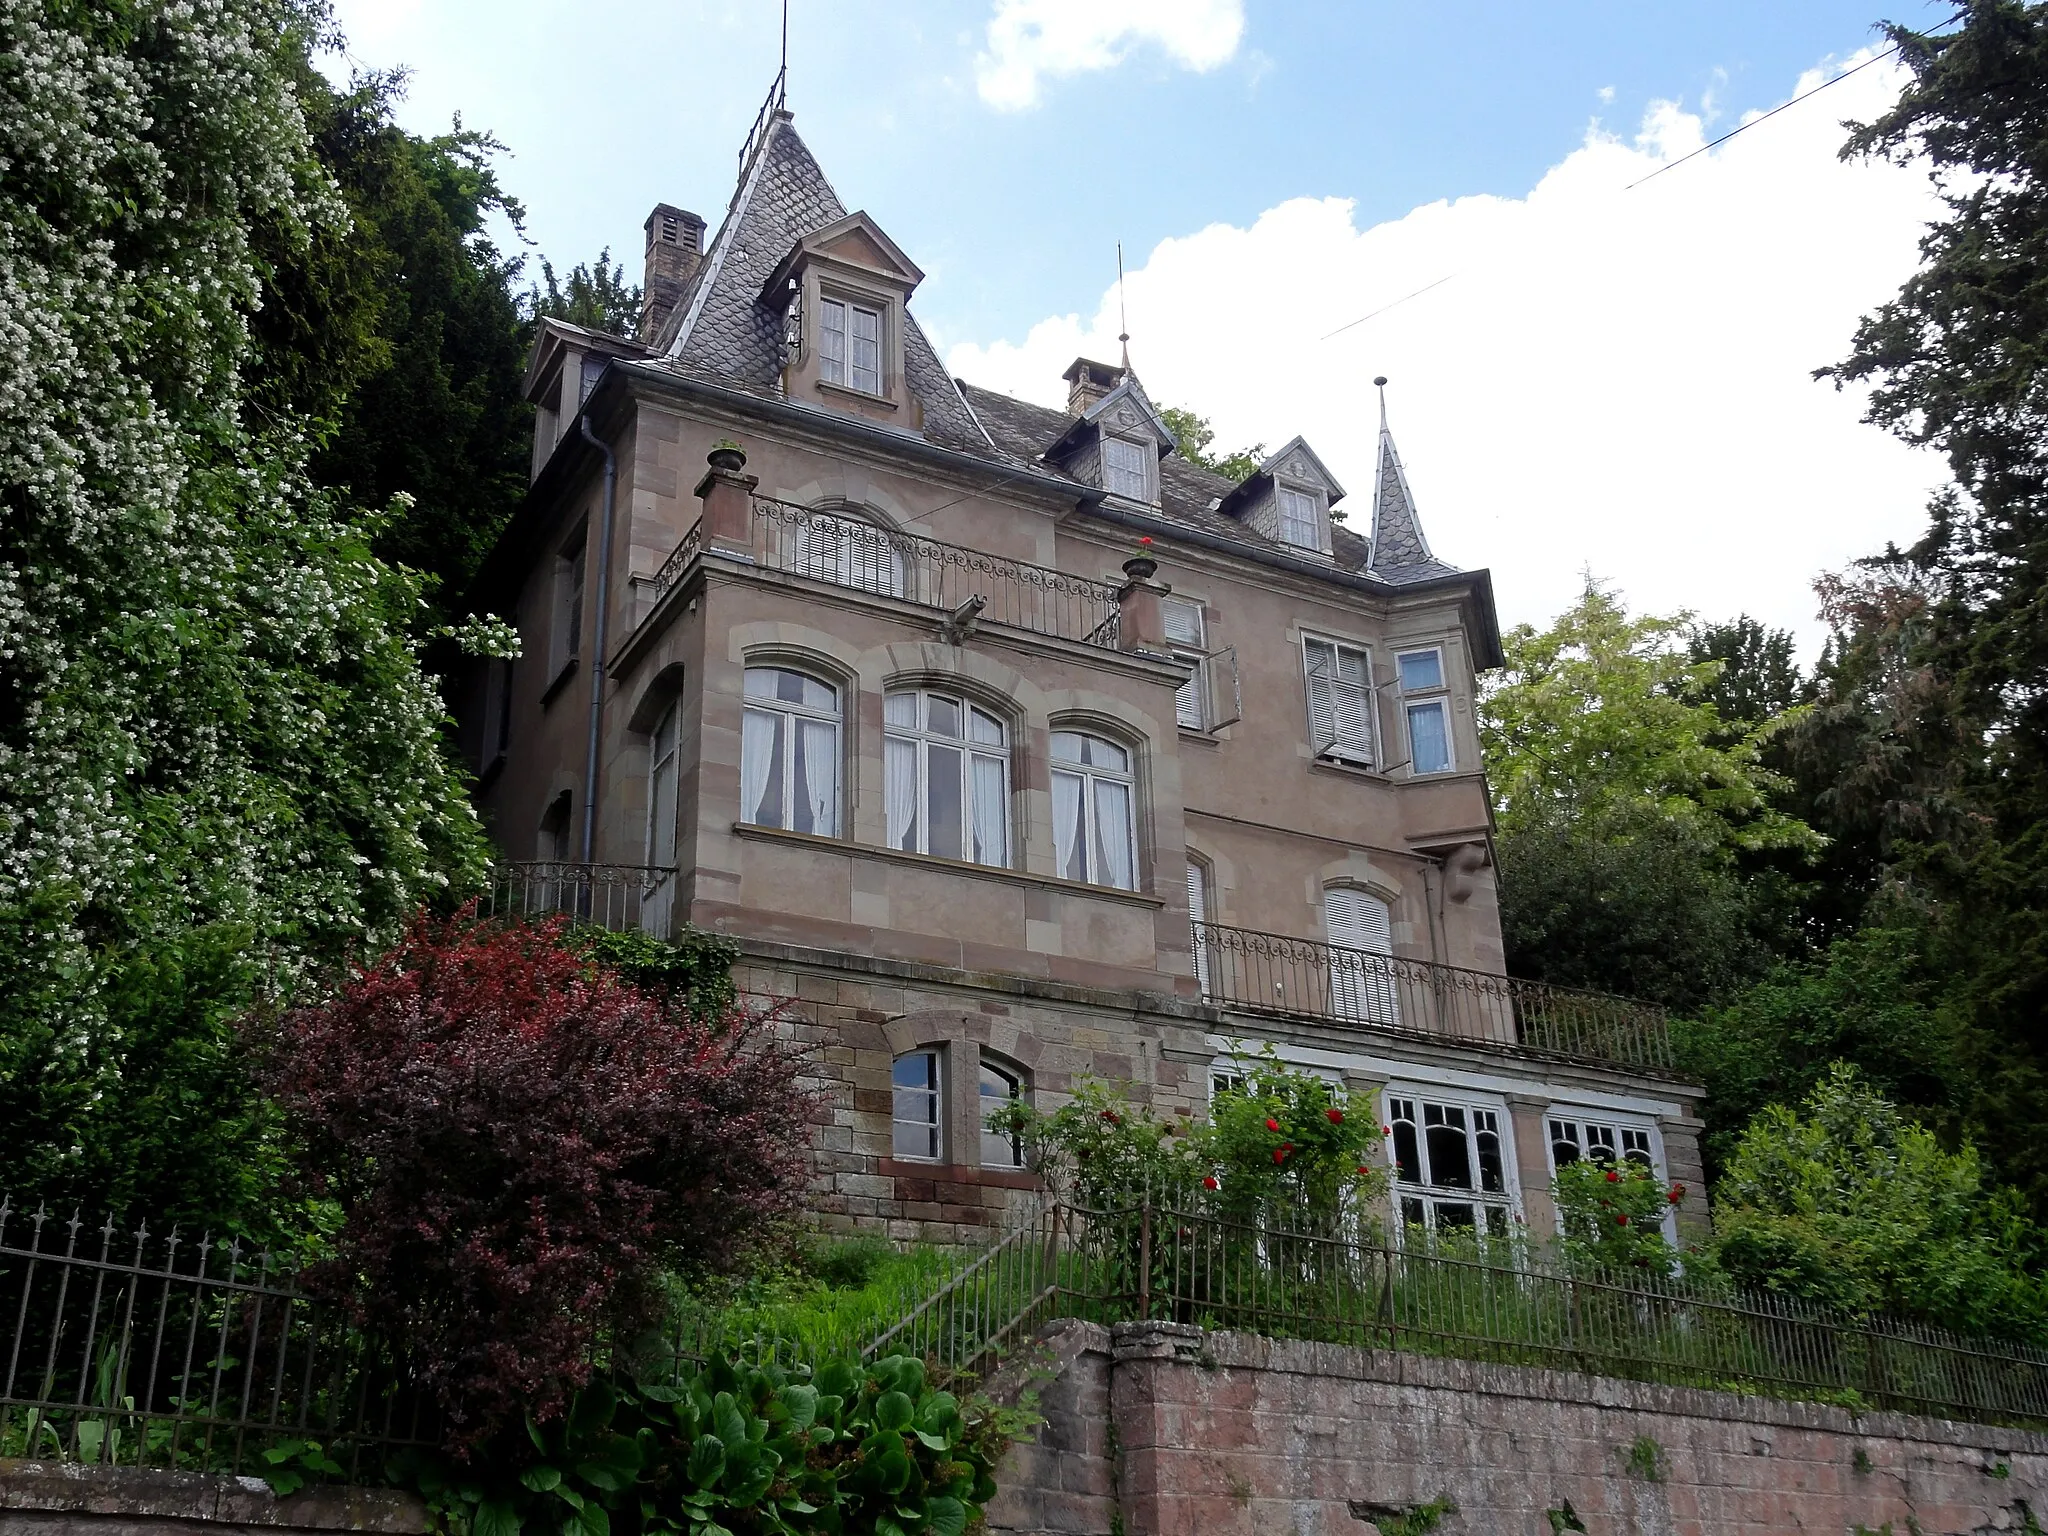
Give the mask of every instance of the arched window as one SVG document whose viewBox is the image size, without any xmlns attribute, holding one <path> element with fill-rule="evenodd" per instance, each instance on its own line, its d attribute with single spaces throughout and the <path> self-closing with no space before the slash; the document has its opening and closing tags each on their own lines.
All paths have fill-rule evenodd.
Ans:
<svg viewBox="0 0 2048 1536">
<path fill-rule="evenodd" d="M 645 845 L 645 863 L 658 869 L 672 869 L 676 863 L 677 795 L 679 771 L 678 739 L 681 713 L 679 700 L 672 700 L 662 713 L 649 738 L 648 812 Z"/>
<path fill-rule="evenodd" d="M 935 1162 L 941 1159 L 943 1148 L 942 1119 L 942 1081 L 939 1051 L 926 1048 L 896 1057 L 892 1066 L 892 1152 L 896 1158 Z"/>
<path fill-rule="evenodd" d="M 999 866 L 1009 864 L 1007 832 L 1009 790 L 1006 728 L 1000 720 L 960 698 L 926 690 L 905 690 L 886 697 L 884 755 L 887 841 L 892 848 Z"/>
<path fill-rule="evenodd" d="M 1063 878 L 1135 890 L 1134 787 L 1130 752 L 1097 736 L 1057 730 L 1051 736 L 1053 817 L 1057 872 Z"/>
<path fill-rule="evenodd" d="M 1392 955 L 1391 910 L 1384 900 L 1368 892 L 1349 887 L 1332 887 L 1325 891 L 1325 918 L 1332 950 L 1331 969 L 1332 1008 L 1340 1017 L 1389 1025 L 1399 1023 Z"/>
<path fill-rule="evenodd" d="M 838 690 L 815 678 L 780 666 L 749 667 L 745 672 L 741 776 L 741 819 L 748 823 L 832 837 L 839 835 L 840 715 Z"/>
<path fill-rule="evenodd" d="M 804 575 L 843 586 L 894 596 L 904 595 L 903 561 L 894 541 L 884 529 L 858 518 L 825 511 L 813 511 L 793 530 L 798 568 Z"/>
<path fill-rule="evenodd" d="M 1021 1138 L 1006 1132 L 989 1129 L 988 1118 L 992 1113 L 1023 1097 L 1024 1092 L 1021 1072 L 996 1063 L 984 1052 L 980 1063 L 979 1104 L 981 1119 L 980 1155 L 983 1168 L 1016 1169 L 1025 1166 Z"/>
</svg>

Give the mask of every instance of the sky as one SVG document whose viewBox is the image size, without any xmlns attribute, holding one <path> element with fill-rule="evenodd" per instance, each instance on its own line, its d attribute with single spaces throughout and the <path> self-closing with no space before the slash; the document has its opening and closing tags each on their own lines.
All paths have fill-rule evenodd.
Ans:
<svg viewBox="0 0 2048 1536">
<path fill-rule="evenodd" d="M 911 305 L 959 377 L 1049 404 L 1064 400 L 1060 373 L 1075 355 L 1117 356 L 1119 241 L 1133 363 L 1155 400 L 1201 411 L 1226 449 L 1305 436 L 1350 490 L 1361 526 L 1369 508 L 1378 375 L 1426 532 L 1442 559 L 1491 569 L 1504 623 L 1545 622 L 1593 575 L 1643 611 L 1756 616 L 1819 648 L 1812 577 L 1919 532 L 1943 466 L 1861 421 L 1862 398 L 1811 376 L 1845 354 L 1856 324 L 1913 270 L 1920 231 L 1940 210 L 1920 169 L 1839 161 L 1844 119 L 1869 119 L 1896 97 L 1902 76 L 1883 60 L 1646 184 L 1641 177 L 1879 52 L 1878 15 L 1930 26 L 1949 13 L 1918 0 L 1714 0 L 1384 3 L 1374 0 L 789 0 L 789 100 L 797 125 L 848 206 L 867 210 L 928 273 Z M 736 155 L 778 65 L 779 0 L 338 0 L 347 46 L 328 71 L 409 69 L 403 122 L 416 132 L 443 131 L 456 114 L 507 144 L 501 177 L 527 207 L 526 238 L 561 269 L 608 247 L 637 278 L 643 218 L 657 200 L 700 211 L 715 229 L 732 191 Z"/>
</svg>

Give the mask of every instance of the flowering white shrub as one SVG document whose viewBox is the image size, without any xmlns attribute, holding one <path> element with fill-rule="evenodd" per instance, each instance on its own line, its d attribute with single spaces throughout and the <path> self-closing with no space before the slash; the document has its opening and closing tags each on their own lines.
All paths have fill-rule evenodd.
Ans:
<svg viewBox="0 0 2048 1536">
<path fill-rule="evenodd" d="M 480 833 L 444 746 L 445 711 L 418 663 L 423 611 L 416 581 L 370 555 L 376 520 L 310 485 L 301 424 L 244 411 L 250 314 L 263 292 L 252 227 L 305 236 L 346 216 L 311 151 L 290 68 L 323 18 L 312 0 L 140 0 L 73 7 L 0 0 L 0 1120 L 7 1119 L 10 1067 L 119 1076 L 121 1053 L 99 1000 L 123 954 L 202 925 L 235 925 L 280 982 L 311 960 L 392 937 L 417 900 L 482 858 Z"/>
</svg>

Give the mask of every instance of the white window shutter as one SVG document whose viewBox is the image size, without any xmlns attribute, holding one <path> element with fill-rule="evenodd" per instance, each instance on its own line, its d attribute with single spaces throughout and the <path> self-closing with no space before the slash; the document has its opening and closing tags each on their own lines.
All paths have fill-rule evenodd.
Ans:
<svg viewBox="0 0 2048 1536">
<path fill-rule="evenodd" d="M 1377 957 L 1392 957 L 1391 910 L 1384 900 L 1363 891 L 1339 887 L 1325 891 L 1325 914 L 1330 943 L 1337 952 L 1331 956 L 1330 977 L 1333 1010 L 1340 1016 L 1372 1023 L 1393 1025 L 1399 1023 L 1394 970 Z"/>
<path fill-rule="evenodd" d="M 1201 992 L 1206 997 L 1210 992 L 1210 973 L 1206 925 L 1210 922 L 1206 886 L 1206 871 L 1204 866 L 1190 858 L 1187 865 L 1188 910 L 1194 939 L 1194 961 Z"/>
<path fill-rule="evenodd" d="M 1207 723 L 1202 699 L 1204 667 L 1198 662 L 1189 679 L 1177 689 L 1175 708 L 1177 724 L 1181 727 L 1194 730 L 1203 730 Z"/>
</svg>

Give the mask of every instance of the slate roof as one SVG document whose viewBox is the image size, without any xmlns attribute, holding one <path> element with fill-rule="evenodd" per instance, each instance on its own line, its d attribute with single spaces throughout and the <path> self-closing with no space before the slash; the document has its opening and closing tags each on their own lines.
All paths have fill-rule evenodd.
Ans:
<svg viewBox="0 0 2048 1536">
<path fill-rule="evenodd" d="M 775 115 L 706 258 L 657 342 L 657 350 L 678 370 L 779 397 L 783 360 L 783 316 L 758 301 L 762 285 L 800 237 L 846 216 L 847 211 L 785 112 Z M 949 446 L 986 450 L 988 443 L 915 318 L 909 317 L 904 336 L 905 380 L 923 408 L 925 436 Z"/>
<path fill-rule="evenodd" d="M 1435 558 L 1424 536 L 1400 459 L 1387 423 L 1382 392 L 1382 413 L 1372 515 L 1372 557 L 1368 570 L 1377 577 L 1396 582 L 1419 580 L 1456 572 L 1456 568 Z"/>
<path fill-rule="evenodd" d="M 758 301 L 763 283 L 801 237 L 847 216 L 847 210 L 785 112 L 777 112 L 745 173 L 712 246 L 652 347 L 656 363 L 671 370 L 781 402 L 783 317 Z M 936 444 L 985 457 L 1001 467 L 1072 479 L 1043 456 L 1075 423 L 1066 413 L 952 380 L 914 317 L 908 317 L 904 345 L 905 379 L 924 411 L 923 436 Z M 1374 544 L 1339 526 L 1332 530 L 1335 567 L 1397 584 L 1460 573 L 1430 554 L 1382 417 L 1380 472 L 1374 494 Z M 1161 518 L 1252 549 L 1299 557 L 1298 553 L 1215 508 L 1235 482 L 1170 453 L 1160 462 Z"/>
</svg>

